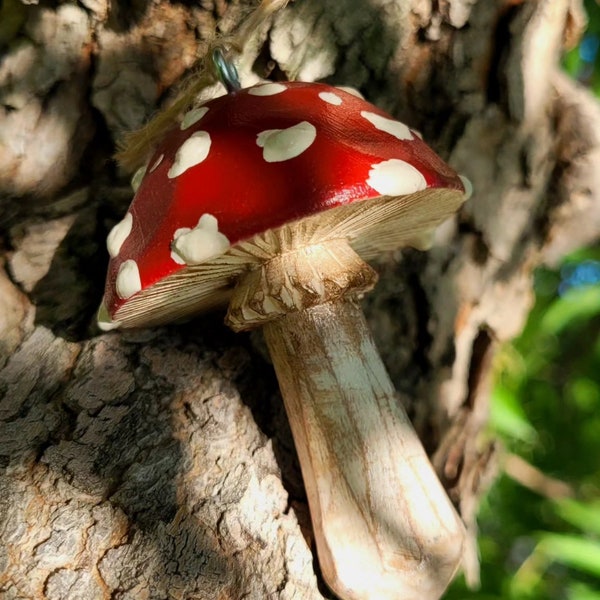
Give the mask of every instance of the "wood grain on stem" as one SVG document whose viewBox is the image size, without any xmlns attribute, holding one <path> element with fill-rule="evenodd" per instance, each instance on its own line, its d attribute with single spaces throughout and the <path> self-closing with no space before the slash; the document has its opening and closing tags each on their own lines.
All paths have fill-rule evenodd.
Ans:
<svg viewBox="0 0 600 600">
<path fill-rule="evenodd" d="M 464 532 L 462 524 L 437 478 L 419 440 L 399 402 L 373 342 L 361 310 L 352 301 L 341 301 L 290 314 L 265 326 L 264 331 L 277 374 L 300 460 L 311 512 L 321 567 L 327 584 L 344 599 L 432 599 L 441 596 L 457 569 L 461 559 Z"/>
<path fill-rule="evenodd" d="M 325 581 L 343 600 L 432 600 L 440 597 L 457 570 L 463 553 L 464 528 L 437 476 L 398 398 L 376 348 L 363 314 L 352 296 L 374 285 L 373 272 L 342 239 L 283 253 L 249 274 L 239 283 L 230 304 L 228 322 L 238 330 L 263 323 L 266 341 L 274 364 L 299 457 L 310 508 L 319 559 Z"/>
</svg>

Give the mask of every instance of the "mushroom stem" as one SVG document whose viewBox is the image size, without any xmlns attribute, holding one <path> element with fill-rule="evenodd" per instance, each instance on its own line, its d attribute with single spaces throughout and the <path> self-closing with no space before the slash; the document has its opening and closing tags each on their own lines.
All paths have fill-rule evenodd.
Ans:
<svg viewBox="0 0 600 600">
<path fill-rule="evenodd" d="M 299 457 L 310 508 L 319 559 L 325 582 L 343 600 L 432 600 L 440 597 L 460 565 L 465 531 L 399 401 L 373 341 L 361 309 L 351 297 L 340 295 L 325 273 L 324 280 L 310 288 L 323 290 L 327 298 L 322 304 L 313 299 L 297 310 L 281 315 L 281 310 L 267 311 L 277 316 L 264 324 L 264 334 L 274 364 Z M 230 313 L 252 315 L 262 313 L 262 307 L 282 306 L 267 290 L 279 289 L 278 297 L 293 295 L 297 290 L 299 265 L 305 265 L 306 249 L 277 256 L 278 266 L 267 263 L 240 282 L 230 305 Z M 339 270 L 349 259 L 355 271 L 349 280 L 361 282 L 358 288 L 370 285 L 370 269 L 345 243 L 325 244 L 320 254 L 311 246 L 311 276 L 324 271 L 334 255 L 338 270 L 330 274 L 339 278 Z M 282 277 L 276 285 L 272 269 Z"/>
</svg>

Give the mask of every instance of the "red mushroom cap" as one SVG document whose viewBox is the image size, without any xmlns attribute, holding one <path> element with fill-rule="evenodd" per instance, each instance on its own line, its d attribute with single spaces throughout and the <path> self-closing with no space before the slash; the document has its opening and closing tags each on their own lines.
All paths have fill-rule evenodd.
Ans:
<svg viewBox="0 0 600 600">
<path fill-rule="evenodd" d="M 267 83 L 219 97 L 186 114 L 180 126 L 168 133 L 151 158 L 126 216 L 111 232 L 107 244 L 111 255 L 100 322 L 106 328 L 117 323 L 128 326 L 162 322 L 225 302 L 235 277 L 249 267 L 243 245 L 274 229 L 293 226 L 295 232 L 311 230 L 305 244 L 319 236 L 346 235 L 357 252 L 368 258 L 381 249 L 397 247 L 436 225 L 456 210 L 466 196 L 462 180 L 413 131 L 366 101 L 342 89 L 315 83 Z M 373 205 L 374 215 L 365 216 L 368 205 Z M 265 241 L 264 258 L 271 256 Z"/>
</svg>

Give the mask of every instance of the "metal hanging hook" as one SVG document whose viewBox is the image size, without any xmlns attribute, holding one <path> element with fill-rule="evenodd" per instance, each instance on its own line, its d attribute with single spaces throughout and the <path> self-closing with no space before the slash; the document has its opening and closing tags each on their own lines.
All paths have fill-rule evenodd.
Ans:
<svg viewBox="0 0 600 600">
<path fill-rule="evenodd" d="M 226 58 L 222 48 L 217 47 L 212 51 L 212 59 L 219 79 L 226 88 L 228 93 L 234 92 L 240 90 L 241 86 L 238 73 L 234 63 Z"/>
</svg>

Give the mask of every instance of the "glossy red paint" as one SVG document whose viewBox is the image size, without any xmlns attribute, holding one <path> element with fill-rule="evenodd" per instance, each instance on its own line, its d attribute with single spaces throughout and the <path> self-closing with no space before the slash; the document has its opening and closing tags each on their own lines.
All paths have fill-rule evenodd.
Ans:
<svg viewBox="0 0 600 600">
<path fill-rule="evenodd" d="M 171 249 L 175 231 L 181 228 L 193 228 L 204 213 L 217 218 L 219 231 L 227 237 L 232 245 L 264 231 L 336 206 L 382 196 L 367 183 L 372 165 L 391 159 L 400 159 L 415 167 L 423 176 L 428 188 L 439 187 L 464 190 L 461 180 L 415 133 L 406 141 L 378 128 L 361 114 L 364 110 L 388 119 L 392 117 L 366 101 L 338 88 L 316 83 L 282 83 L 279 92 L 271 95 L 254 95 L 252 87 L 211 100 L 205 104 L 206 114 L 190 127 L 173 129 L 158 146 L 148 164 L 156 167 L 145 174 L 130 207 L 132 226 L 117 255 L 110 260 L 106 285 L 105 304 L 111 316 L 126 300 L 116 293 L 116 280 L 122 264 L 129 259 L 135 261 L 139 270 L 142 290 L 186 267 L 172 259 Z M 316 137 L 309 147 L 295 157 L 275 162 L 267 162 L 257 141 L 258 135 L 268 130 L 289 128 L 306 121 L 316 128 Z M 168 177 L 178 150 L 196 132 L 207 132 L 210 137 L 210 147 L 204 160 L 175 177 Z M 335 94 L 335 105 L 321 98 L 322 93 Z"/>
</svg>

